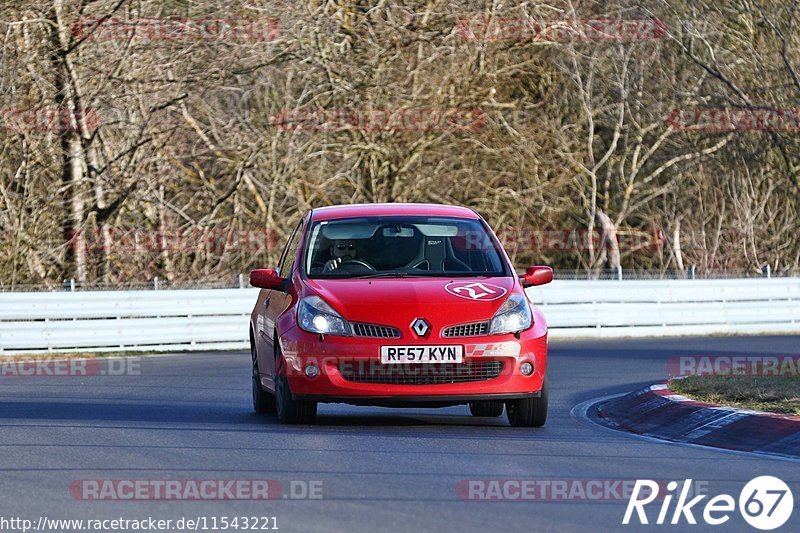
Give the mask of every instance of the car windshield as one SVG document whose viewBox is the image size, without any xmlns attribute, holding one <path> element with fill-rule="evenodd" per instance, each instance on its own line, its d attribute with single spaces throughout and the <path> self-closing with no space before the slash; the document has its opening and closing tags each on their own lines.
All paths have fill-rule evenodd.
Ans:
<svg viewBox="0 0 800 533">
<path fill-rule="evenodd" d="M 404 216 L 381 217 L 364 217 L 319 221 L 311 227 L 303 255 L 306 275 L 311 278 L 325 278 L 503 276 L 507 274 L 500 253 L 480 220 L 448 217 Z"/>
</svg>

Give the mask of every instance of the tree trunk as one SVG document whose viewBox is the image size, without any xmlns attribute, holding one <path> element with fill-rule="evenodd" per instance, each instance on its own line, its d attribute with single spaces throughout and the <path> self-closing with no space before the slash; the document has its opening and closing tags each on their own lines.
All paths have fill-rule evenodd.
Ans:
<svg viewBox="0 0 800 533">
<path fill-rule="evenodd" d="M 621 266 L 619 244 L 617 239 L 616 230 L 609 216 L 599 208 L 596 213 L 596 218 L 601 234 L 602 249 L 606 255 L 606 268 L 612 269 L 616 269 Z"/>
<path fill-rule="evenodd" d="M 673 232 L 672 246 L 673 252 L 675 256 L 676 264 L 677 268 L 682 271 L 684 270 L 684 265 L 680 241 L 680 220 L 676 220 L 675 226 Z"/>
<path fill-rule="evenodd" d="M 81 282 L 87 281 L 87 251 L 83 225 L 85 220 L 84 173 L 86 166 L 78 121 L 81 120 L 71 82 L 67 55 L 65 52 L 67 44 L 67 29 L 63 15 L 63 0 L 56 0 L 53 5 L 52 56 L 55 69 L 55 83 L 56 93 L 54 99 L 59 115 L 69 120 L 61 120 L 59 126 L 63 158 L 62 186 L 64 193 L 64 201 L 65 211 L 63 229 L 65 240 L 68 244 L 67 251 L 68 274 Z"/>
<path fill-rule="evenodd" d="M 70 275 L 80 282 L 85 282 L 87 278 L 87 265 L 86 242 L 83 227 L 85 208 L 82 188 L 83 184 L 83 166 L 81 141 L 77 133 L 62 132 L 62 145 L 64 149 L 64 160 L 62 181 L 64 192 L 65 214 L 63 228 L 66 241 L 69 243 L 67 257 L 68 263 L 71 263 L 71 271 Z"/>
</svg>

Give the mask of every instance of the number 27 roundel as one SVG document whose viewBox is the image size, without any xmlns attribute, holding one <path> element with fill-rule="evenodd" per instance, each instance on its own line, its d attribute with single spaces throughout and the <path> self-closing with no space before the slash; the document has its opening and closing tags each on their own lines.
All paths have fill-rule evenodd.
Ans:
<svg viewBox="0 0 800 533">
<path fill-rule="evenodd" d="M 445 285 L 445 290 L 451 294 L 468 300 L 481 301 L 488 301 L 495 300 L 503 296 L 508 292 L 505 288 L 492 284 L 480 282 L 452 282 Z"/>
</svg>

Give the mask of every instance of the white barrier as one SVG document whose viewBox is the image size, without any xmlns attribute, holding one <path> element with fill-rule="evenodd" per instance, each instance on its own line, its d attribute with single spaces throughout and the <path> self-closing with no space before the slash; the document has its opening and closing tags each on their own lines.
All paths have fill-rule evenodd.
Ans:
<svg viewBox="0 0 800 533">
<path fill-rule="evenodd" d="M 527 289 L 529 296 L 546 314 L 552 337 L 592 338 L 613 337 L 640 337 L 688 335 L 776 333 L 800 333 L 800 278 L 757 278 L 751 279 L 697 280 L 595 281 L 555 281 L 548 285 Z"/>
<path fill-rule="evenodd" d="M 20 293 L 0 293 L 0 354 L 58 351 L 150 351 L 243 349 L 248 347 L 248 316 L 256 299 L 257 289 L 205 289 L 193 290 Z M 546 314 L 552 337 L 588 338 L 741 333 L 800 333 L 800 278 L 637 281 L 555 281 L 549 285 L 528 289 L 529 296 Z"/>
</svg>

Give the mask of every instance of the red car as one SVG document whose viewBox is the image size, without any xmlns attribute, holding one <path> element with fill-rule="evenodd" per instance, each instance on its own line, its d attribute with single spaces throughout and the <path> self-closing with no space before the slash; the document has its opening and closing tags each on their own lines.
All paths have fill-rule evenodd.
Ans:
<svg viewBox="0 0 800 533">
<path fill-rule="evenodd" d="M 468 404 L 474 416 L 500 416 L 505 408 L 511 426 L 542 426 L 547 419 L 548 389 L 546 374 L 548 339 L 544 315 L 529 302 L 523 288 L 551 282 L 553 275 L 550 267 L 531 267 L 519 278 L 494 233 L 476 212 L 462 207 L 421 204 L 372 204 L 328 207 L 308 211 L 292 233 L 276 268 L 251 271 L 250 284 L 261 289 L 250 320 L 253 402 L 256 413 L 276 412 L 281 423 L 309 423 L 315 418 L 318 402 L 335 402 L 359 405 L 434 407 Z"/>
</svg>

